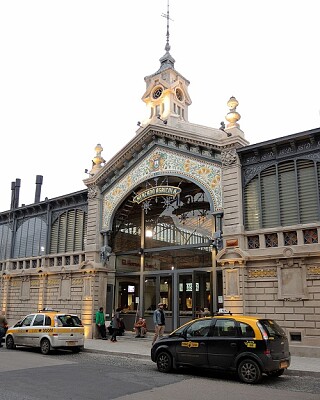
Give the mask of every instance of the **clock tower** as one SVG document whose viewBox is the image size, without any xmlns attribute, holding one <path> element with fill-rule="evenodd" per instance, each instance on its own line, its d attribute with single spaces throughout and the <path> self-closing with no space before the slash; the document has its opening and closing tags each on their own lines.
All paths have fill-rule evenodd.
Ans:
<svg viewBox="0 0 320 400">
<path fill-rule="evenodd" d="M 165 49 L 166 53 L 160 59 L 160 68 L 153 74 L 145 77 L 146 87 L 146 91 L 141 99 L 147 104 L 149 116 L 141 123 L 142 127 L 151 124 L 165 123 L 171 126 L 175 126 L 177 122 L 181 121 L 188 122 L 188 106 L 192 103 L 188 91 L 188 86 L 190 82 L 174 69 L 175 59 L 170 55 L 169 33 L 169 2 L 168 0 L 167 13 L 162 15 L 167 18 L 167 28 Z"/>
</svg>

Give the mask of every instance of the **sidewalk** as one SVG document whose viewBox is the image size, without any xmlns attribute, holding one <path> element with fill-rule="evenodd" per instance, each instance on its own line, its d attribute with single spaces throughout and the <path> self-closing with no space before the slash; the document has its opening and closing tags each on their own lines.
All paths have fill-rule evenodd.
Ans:
<svg viewBox="0 0 320 400">
<path fill-rule="evenodd" d="M 117 337 L 117 342 L 113 344 L 110 340 L 90 339 L 85 339 L 85 351 L 91 352 L 111 354 L 117 354 L 120 356 L 142 358 L 151 360 L 150 356 L 151 346 L 153 334 L 149 332 L 146 338 L 135 338 L 135 334 L 132 332 L 127 332 L 122 336 Z M 320 377 L 320 358 L 303 357 L 293 356 L 291 358 L 291 364 L 289 369 L 284 373 L 288 375 L 311 376 Z"/>
</svg>

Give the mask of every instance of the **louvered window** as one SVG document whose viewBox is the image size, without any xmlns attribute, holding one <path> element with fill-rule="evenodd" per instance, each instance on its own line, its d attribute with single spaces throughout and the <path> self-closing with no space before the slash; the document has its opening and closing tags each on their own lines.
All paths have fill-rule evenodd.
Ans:
<svg viewBox="0 0 320 400">
<path fill-rule="evenodd" d="M 268 228 L 278 226 L 289 226 L 301 223 L 307 223 L 319 221 L 319 209 L 320 167 L 319 163 L 315 166 L 314 162 L 310 160 L 290 160 L 268 168 L 252 179 L 247 185 L 244 190 L 244 202 L 245 226 L 247 230 L 252 230 L 260 228 Z"/>
<path fill-rule="evenodd" d="M 279 178 L 279 195 L 280 203 L 281 225 L 286 226 L 293 225 L 298 223 L 298 205 L 297 200 L 296 179 L 295 166 L 293 161 L 283 163 L 278 166 Z"/>
<path fill-rule="evenodd" d="M 53 222 L 51 232 L 51 240 L 50 253 L 62 253 L 67 252 L 82 251 L 84 248 L 84 244 L 86 233 L 87 218 L 87 214 L 81 210 L 73 209 L 74 210 L 69 210 L 63 213 Z"/>
<path fill-rule="evenodd" d="M 261 193 L 262 224 L 262 227 L 270 227 L 279 226 L 278 197 L 278 188 L 276 174 L 276 166 L 271 166 L 273 167 L 268 168 L 262 172 L 260 177 Z"/>
<path fill-rule="evenodd" d="M 8 225 L 2 224 L 4 225 L 0 225 L 0 260 L 5 260 L 9 258 L 10 258 L 10 254 L 12 238 L 12 231 L 9 227 Z"/>
<path fill-rule="evenodd" d="M 247 229 L 250 230 L 258 229 L 260 227 L 259 196 L 259 182 L 258 177 L 254 177 L 245 188 L 244 192 L 245 204 L 245 224 Z"/>
<path fill-rule="evenodd" d="M 298 184 L 299 201 L 300 217 L 300 223 L 306 223 L 318 220 L 318 199 L 316 187 L 317 184 L 316 179 L 316 172 L 313 161 L 305 160 L 297 160 Z"/>
<path fill-rule="evenodd" d="M 14 246 L 14 258 L 38 256 L 43 253 L 42 249 L 46 247 L 47 224 L 40 217 L 36 217 L 34 218 L 30 218 L 19 222 L 18 228 L 16 232 Z"/>
</svg>

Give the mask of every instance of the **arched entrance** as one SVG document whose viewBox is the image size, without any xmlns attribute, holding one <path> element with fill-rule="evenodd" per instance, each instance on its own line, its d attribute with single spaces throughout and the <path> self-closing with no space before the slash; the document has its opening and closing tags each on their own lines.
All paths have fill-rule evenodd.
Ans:
<svg viewBox="0 0 320 400">
<path fill-rule="evenodd" d="M 215 250 L 213 246 L 215 227 L 215 220 L 212 202 L 205 191 L 193 182 L 177 176 L 163 176 L 150 179 L 137 187 L 126 198 L 116 212 L 113 221 L 111 246 L 116 257 L 116 279 L 115 298 L 116 306 L 121 306 L 124 311 L 124 317 L 127 329 L 131 329 L 137 314 L 142 315 L 147 319 L 148 327 L 152 327 L 152 313 L 160 301 L 166 305 L 167 329 L 168 331 L 199 315 L 204 306 L 215 312 L 217 306 L 217 290 L 217 274 L 215 262 Z"/>
</svg>

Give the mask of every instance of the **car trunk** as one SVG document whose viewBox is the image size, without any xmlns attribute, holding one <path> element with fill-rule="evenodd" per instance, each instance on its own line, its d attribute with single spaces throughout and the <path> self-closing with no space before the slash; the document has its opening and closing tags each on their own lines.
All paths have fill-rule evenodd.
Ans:
<svg viewBox="0 0 320 400">
<path fill-rule="evenodd" d="M 258 320 L 268 337 L 264 337 L 267 341 L 267 348 L 270 352 L 272 359 L 277 360 L 285 359 L 290 357 L 289 344 L 288 339 L 284 331 L 275 321 L 271 320 Z"/>
</svg>

